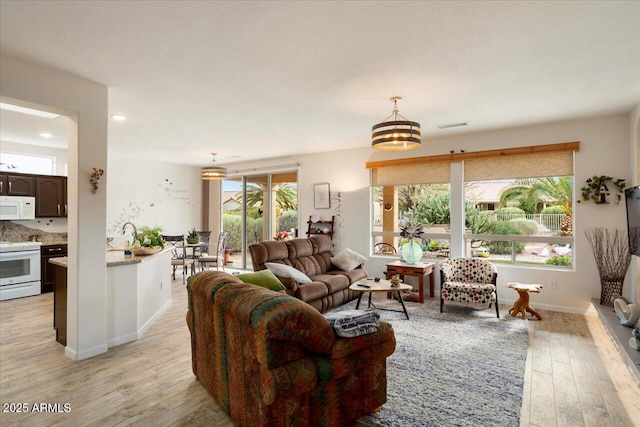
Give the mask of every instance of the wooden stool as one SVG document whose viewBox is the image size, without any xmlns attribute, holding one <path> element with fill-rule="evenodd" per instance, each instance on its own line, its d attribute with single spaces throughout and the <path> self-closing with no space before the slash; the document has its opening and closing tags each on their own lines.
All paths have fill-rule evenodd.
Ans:
<svg viewBox="0 0 640 427">
<path fill-rule="evenodd" d="M 522 320 L 526 318 L 526 312 L 533 314 L 538 320 L 542 320 L 540 314 L 535 310 L 529 306 L 529 292 L 539 293 L 543 287 L 542 285 L 536 284 L 507 283 L 506 287 L 517 291 L 519 295 L 519 299 L 515 301 L 513 307 L 509 311 L 512 317 L 516 317 L 520 312 L 522 316 Z"/>
</svg>

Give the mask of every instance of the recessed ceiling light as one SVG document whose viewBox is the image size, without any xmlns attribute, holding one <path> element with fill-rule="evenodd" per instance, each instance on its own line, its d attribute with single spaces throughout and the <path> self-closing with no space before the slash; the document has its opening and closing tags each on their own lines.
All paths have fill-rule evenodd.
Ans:
<svg viewBox="0 0 640 427">
<path fill-rule="evenodd" d="M 49 118 L 54 119 L 60 116 L 57 114 L 51 113 L 39 110 L 18 106 L 11 104 L 4 103 L 0 103 L 0 109 L 22 113 L 40 117 Z"/>
<path fill-rule="evenodd" d="M 118 114 L 114 114 L 110 116 L 117 121 L 122 121 L 126 120 L 126 116 Z"/>
<path fill-rule="evenodd" d="M 51 133 L 43 132 L 38 135 L 44 138 L 51 138 L 52 136 L 52 134 Z"/>
<path fill-rule="evenodd" d="M 453 123 L 441 125 L 436 126 L 441 129 L 451 128 L 455 127 L 466 126 L 468 125 L 468 122 L 460 122 L 456 123 Z"/>
</svg>

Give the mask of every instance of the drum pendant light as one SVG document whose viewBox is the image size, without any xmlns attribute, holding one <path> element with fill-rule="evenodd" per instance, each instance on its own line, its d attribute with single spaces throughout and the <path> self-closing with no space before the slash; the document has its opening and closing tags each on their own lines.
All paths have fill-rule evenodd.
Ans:
<svg viewBox="0 0 640 427">
<path fill-rule="evenodd" d="M 394 108 L 392 114 L 381 122 L 372 127 L 372 147 L 381 150 L 407 150 L 417 148 L 421 143 L 421 131 L 420 124 L 416 122 L 410 121 L 398 113 L 397 101 L 403 98 L 395 96 L 390 99 L 394 102 Z"/>
<path fill-rule="evenodd" d="M 227 169 L 221 166 L 217 165 L 215 157 L 217 153 L 211 153 L 213 157 L 213 165 L 205 167 L 201 169 L 201 176 L 202 180 L 219 180 L 225 178 L 227 175 Z"/>
</svg>

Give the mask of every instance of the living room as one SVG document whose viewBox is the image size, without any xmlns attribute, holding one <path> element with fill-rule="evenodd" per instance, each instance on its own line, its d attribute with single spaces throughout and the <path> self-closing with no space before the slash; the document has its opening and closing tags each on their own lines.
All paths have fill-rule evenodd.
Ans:
<svg viewBox="0 0 640 427">
<path fill-rule="evenodd" d="M 335 134 L 354 126 L 356 136 L 341 148 L 319 152 L 313 148 L 322 146 L 335 135 L 326 131 L 330 121 L 317 131 L 309 129 L 302 140 L 299 133 L 287 141 L 288 149 L 298 145 L 302 148 L 289 155 L 286 151 L 256 150 L 266 155 L 244 161 L 230 160 L 230 146 L 241 145 L 241 141 L 220 143 L 210 137 L 206 148 L 197 152 L 198 163 L 187 164 L 169 161 L 180 157 L 159 143 L 157 150 L 163 156 L 146 158 L 145 149 L 132 147 L 129 153 L 114 141 L 126 130 L 127 123 L 113 123 L 110 119 L 120 88 L 109 79 L 83 75 L 81 69 L 65 69 L 51 61 L 34 60 L 34 53 L 3 49 L 1 94 L 3 102 L 12 100 L 34 107 L 42 107 L 71 116 L 69 139 L 69 203 L 71 210 L 68 220 L 71 301 L 71 337 L 66 353 L 72 359 L 84 359 L 106 351 L 104 301 L 106 282 L 99 273 L 105 269 L 104 238 L 128 220 L 141 224 L 164 226 L 166 233 L 183 233 L 191 228 L 200 226 L 202 201 L 200 168 L 210 163 L 210 150 L 225 154 L 217 158 L 229 171 L 242 170 L 278 171 L 284 165 L 294 165 L 298 175 L 299 227 L 304 235 L 306 218 L 314 214 L 324 218 L 334 214 L 335 204 L 329 209 L 315 209 L 314 204 L 314 183 L 329 183 L 332 198 L 340 194 L 340 222 L 336 228 L 334 242 L 336 251 L 349 248 L 368 256 L 367 271 L 374 276 L 382 276 L 389 258 L 372 256 L 371 180 L 367 162 L 464 152 L 468 153 L 580 141 L 580 150 L 575 152 L 574 175 L 574 195 L 578 200 L 580 186 L 594 174 L 626 179 L 629 186 L 640 183 L 638 168 L 640 103 L 637 76 L 629 87 L 616 87 L 616 92 L 626 92 L 625 107 L 586 108 L 570 115 L 544 113 L 563 99 L 574 96 L 573 92 L 541 104 L 529 121 L 476 129 L 472 120 L 467 131 L 447 133 L 425 128 L 421 147 L 407 152 L 386 153 L 371 149 L 369 128 L 391 111 L 390 96 L 402 94 L 401 113 L 423 123 L 427 118 L 416 114 L 418 99 L 429 99 L 430 93 L 422 88 L 412 94 L 410 85 L 395 84 L 389 72 L 389 88 L 382 79 L 377 81 L 375 104 L 356 114 L 358 125 L 352 125 L 345 119 L 338 119 Z M 509 265 L 499 265 L 499 295 L 502 305 L 515 301 L 516 293 L 504 287 L 508 282 L 539 283 L 546 287 L 534 298 L 536 308 L 558 312 L 595 315 L 591 300 L 601 293 L 597 269 L 583 229 L 600 226 L 626 228 L 624 204 L 596 205 L 592 203 L 575 203 L 573 211 L 574 224 L 573 267 L 568 269 L 525 268 Z M 625 281 L 624 296 L 639 303 L 638 262 L 635 258 Z M 637 64 L 637 30 L 628 30 L 629 40 L 618 40 L 624 47 L 616 58 L 626 55 L 631 69 Z M 303 115 L 289 110 L 285 106 L 291 95 L 270 97 L 275 115 L 289 116 L 291 121 L 304 121 Z M 93 194 L 90 188 L 89 175 L 93 167 L 105 168 L 104 187 Z M 463 255 L 463 230 L 452 229 L 451 245 L 453 255 Z M 211 209 L 206 219 L 215 235 L 220 231 L 221 212 Z M 459 165 L 452 165 L 450 188 L 461 187 L 465 181 Z M 460 115 L 441 116 L 442 122 L 467 119 L 461 116 L 473 109 L 471 104 L 459 105 Z M 514 77 L 524 87 L 537 79 L 534 73 Z M 219 200 L 220 188 L 213 184 L 208 195 L 211 201 Z M 258 113 L 247 105 L 247 110 L 235 117 L 238 121 Z M 192 149 L 184 143 L 175 148 L 187 157 Z M 604 85 L 616 79 L 602 77 L 590 84 Z M 513 96 L 527 100 L 513 103 L 527 104 L 531 91 Z M 635 16 L 623 9 L 613 16 L 609 25 L 622 15 Z M 343 116 L 352 108 L 346 100 L 340 107 Z M 127 217 L 133 203 L 136 210 L 135 218 Z M 616 39 L 609 31 L 606 45 Z M 606 96 L 600 91 L 597 97 L 605 104 Z M 223 121 L 233 121 L 228 116 L 220 115 Z M 535 71 L 540 72 L 546 65 L 540 64 Z M 571 78 L 561 78 L 568 86 Z M 396 94 L 396 87 L 407 89 Z M 354 80 L 355 87 L 365 84 Z M 321 108 L 315 115 L 327 112 Z M 169 184 L 174 191 L 165 191 Z M 580 52 L 588 56 L 589 49 Z"/>
</svg>

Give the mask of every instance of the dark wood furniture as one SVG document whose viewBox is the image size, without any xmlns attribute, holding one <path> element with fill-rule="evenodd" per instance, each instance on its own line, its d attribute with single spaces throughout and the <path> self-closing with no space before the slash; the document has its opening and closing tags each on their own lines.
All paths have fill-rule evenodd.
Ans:
<svg viewBox="0 0 640 427">
<path fill-rule="evenodd" d="M 53 292 L 54 288 L 54 265 L 48 262 L 51 258 L 67 256 L 67 244 L 58 244 L 54 245 L 43 245 L 41 248 L 41 293 Z"/>
<path fill-rule="evenodd" d="M 405 301 L 417 301 L 420 303 L 424 303 L 424 279 L 429 276 L 429 285 L 430 297 L 434 297 L 434 274 L 433 276 L 434 263 L 425 263 L 419 262 L 411 265 L 399 260 L 386 264 L 386 279 L 390 279 L 392 275 L 398 274 L 404 283 L 404 276 L 413 276 L 418 278 L 419 284 L 418 294 L 414 293 L 411 295 L 405 296 Z"/>
<path fill-rule="evenodd" d="M 0 194 L 10 196 L 35 196 L 35 180 L 32 176 L 16 174 L 3 174 L 0 178 Z"/>
<path fill-rule="evenodd" d="M 30 196 L 36 198 L 36 217 L 67 217 L 68 213 L 67 194 L 67 177 L 47 175 L 27 174 L 0 172 L 0 195 L 7 196 Z"/>
<path fill-rule="evenodd" d="M 59 265 L 54 265 L 54 311 L 53 326 L 56 332 L 56 341 L 65 346 L 67 341 L 66 337 L 67 335 L 67 268 Z"/>
<path fill-rule="evenodd" d="M 312 235 L 321 234 L 327 235 L 332 238 L 334 231 L 334 224 L 335 216 L 332 216 L 330 221 L 319 220 L 315 222 L 312 221 L 312 216 L 310 216 L 307 222 L 308 226 L 307 234 L 306 232 L 308 238 Z"/>
<path fill-rule="evenodd" d="M 68 212 L 67 197 L 67 178 L 59 176 L 44 176 L 36 178 L 36 217 L 66 217 Z"/>
</svg>

